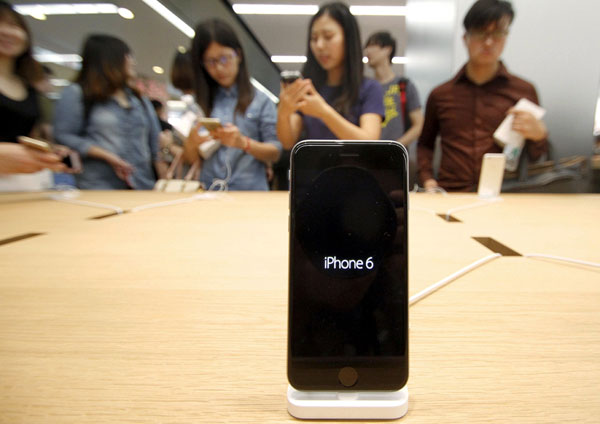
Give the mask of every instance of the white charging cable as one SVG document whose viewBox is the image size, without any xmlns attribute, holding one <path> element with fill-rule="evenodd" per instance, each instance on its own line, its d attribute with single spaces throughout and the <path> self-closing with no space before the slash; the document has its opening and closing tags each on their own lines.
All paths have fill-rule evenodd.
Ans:
<svg viewBox="0 0 600 424">
<path fill-rule="evenodd" d="M 550 259 L 560 261 L 589 266 L 600 268 L 600 263 L 591 262 L 563 257 L 551 255 L 533 253 L 531 254 L 524 254 L 523 257 L 534 258 L 539 258 Z"/>
<path fill-rule="evenodd" d="M 86 201 L 77 199 L 80 195 L 80 191 L 77 189 L 70 186 L 56 186 L 55 189 L 59 190 L 58 193 L 50 195 L 50 199 L 61 202 L 91 207 L 111 210 L 119 214 L 123 214 L 124 210 L 120 207 L 108 204 Z"/>
<path fill-rule="evenodd" d="M 229 162 L 229 149 L 225 155 L 226 177 L 222 179 L 215 178 L 209 187 L 207 191 L 228 191 L 228 185 L 230 181 L 232 175 L 232 171 L 231 166 Z"/>
<path fill-rule="evenodd" d="M 183 198 L 172 200 L 154 203 L 142 205 L 135 207 L 130 210 L 132 213 L 150 209 L 169 206 L 181 204 L 190 203 L 199 200 L 212 200 L 222 198 L 216 193 L 200 193 L 195 195 Z"/>
<path fill-rule="evenodd" d="M 496 253 L 485 257 L 463 268 L 447 277 L 428 287 L 414 295 L 409 298 L 409 306 L 411 306 L 458 278 L 490 261 L 491 261 L 503 255 Z"/>
<path fill-rule="evenodd" d="M 475 203 L 461 206 L 460 207 L 452 208 L 446 211 L 445 217 L 447 221 L 450 220 L 450 216 L 454 213 L 460 211 L 489 205 L 498 202 L 503 201 L 502 197 L 493 197 L 495 198 L 486 199 L 480 202 Z"/>
</svg>

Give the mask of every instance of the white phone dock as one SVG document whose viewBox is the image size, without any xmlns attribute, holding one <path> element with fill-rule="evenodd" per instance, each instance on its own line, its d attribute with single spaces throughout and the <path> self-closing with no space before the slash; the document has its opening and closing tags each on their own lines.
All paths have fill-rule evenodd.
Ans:
<svg viewBox="0 0 600 424">
<path fill-rule="evenodd" d="M 331 391 L 299 391 L 288 385 L 287 396 L 287 405 L 288 411 L 293 417 L 301 419 L 348 419 L 352 420 L 377 419 L 397 419 L 402 417 L 408 412 L 408 390 L 406 386 L 398 391 L 345 391 L 341 392 Z"/>
</svg>

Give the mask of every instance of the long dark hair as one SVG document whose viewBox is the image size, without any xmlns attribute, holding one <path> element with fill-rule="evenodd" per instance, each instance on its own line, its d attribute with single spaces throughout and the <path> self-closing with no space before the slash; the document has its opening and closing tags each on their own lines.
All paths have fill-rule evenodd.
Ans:
<svg viewBox="0 0 600 424">
<path fill-rule="evenodd" d="M 239 68 L 236 80 L 238 91 L 238 101 L 235 110 L 243 115 L 251 102 L 254 94 L 250 81 L 244 53 L 240 42 L 233 29 L 225 22 L 219 19 L 211 19 L 197 24 L 191 52 L 194 69 L 196 98 L 199 104 L 207 115 L 211 114 L 215 95 L 219 86 L 206 70 L 203 64 L 203 57 L 206 50 L 212 42 L 234 49 L 240 58 Z"/>
<path fill-rule="evenodd" d="M 186 93 L 194 90 L 194 72 L 191 55 L 187 52 L 185 53 L 177 52 L 172 62 L 170 77 L 172 85 L 183 92 Z"/>
<path fill-rule="evenodd" d="M 352 106 L 358 101 L 360 88 L 363 78 L 363 69 L 361 41 L 359 28 L 356 20 L 346 4 L 339 2 L 333 2 L 321 6 L 318 12 L 312 18 L 309 25 L 307 48 L 307 59 L 302 72 L 305 77 L 310 78 L 318 90 L 327 83 L 327 71 L 320 66 L 312 52 L 310 45 L 311 33 L 315 20 L 324 15 L 328 15 L 338 23 L 343 28 L 345 49 L 344 60 L 344 70 L 338 97 L 333 102 L 334 108 L 343 115 L 348 115 Z"/>
<path fill-rule="evenodd" d="M 109 35 L 99 34 L 92 34 L 85 40 L 82 51 L 82 67 L 75 81 L 82 87 L 86 116 L 89 112 L 93 104 L 106 101 L 120 89 L 129 88 L 128 77 L 125 67 L 126 56 L 132 52 L 127 44 L 120 39 Z M 132 89 L 135 95 L 140 95 Z"/>
<path fill-rule="evenodd" d="M 32 40 L 31 33 L 23 17 L 13 9 L 12 5 L 4 1 L 0 1 L 0 20 L 4 21 L 9 20 L 13 21 L 24 30 L 27 36 L 27 45 L 25 51 L 15 60 L 14 73 L 30 85 L 43 78 L 43 71 L 41 65 L 33 58 L 32 51 Z"/>
</svg>

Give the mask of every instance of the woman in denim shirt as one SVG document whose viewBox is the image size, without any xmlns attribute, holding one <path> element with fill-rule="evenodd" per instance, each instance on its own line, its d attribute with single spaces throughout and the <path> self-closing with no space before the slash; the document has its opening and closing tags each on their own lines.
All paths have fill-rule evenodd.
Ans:
<svg viewBox="0 0 600 424">
<path fill-rule="evenodd" d="M 79 151 L 83 162 L 83 172 L 75 177 L 78 187 L 84 189 L 152 189 L 156 180 L 152 165 L 157 163 L 159 124 L 150 102 L 128 86 L 128 81 L 135 76 L 134 63 L 129 47 L 120 39 L 106 35 L 92 35 L 84 42 L 82 68 L 74 84 L 66 88 L 56 106 L 54 127 L 56 141 Z"/>
<path fill-rule="evenodd" d="M 223 126 L 211 132 L 211 136 L 198 135 L 199 125 L 193 128 L 184 146 L 186 161 L 192 162 L 198 159 L 198 148 L 200 144 L 213 138 L 221 142 L 221 147 L 208 159 L 203 162 L 200 179 L 208 189 L 233 190 L 268 190 L 265 162 L 273 162 L 279 158 L 281 147 L 276 135 L 276 124 L 277 116 L 275 104 L 268 99 L 266 95 L 253 89 L 248 74 L 244 52 L 238 38 L 232 28 L 221 20 L 215 19 L 201 23 L 197 26 L 191 52 L 194 68 L 196 95 L 197 100 L 207 116 L 219 118 Z"/>
</svg>

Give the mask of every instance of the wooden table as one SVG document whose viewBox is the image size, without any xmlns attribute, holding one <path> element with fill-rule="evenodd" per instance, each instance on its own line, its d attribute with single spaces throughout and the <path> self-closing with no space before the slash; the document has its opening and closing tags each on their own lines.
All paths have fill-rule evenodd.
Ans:
<svg viewBox="0 0 600 424">
<path fill-rule="evenodd" d="M 287 241 L 288 193 L 229 193 L 210 200 L 200 200 L 95 219 L 111 210 L 51 200 L 46 193 L 0 195 L 0 239 L 5 240 L 28 233 L 40 235 L 0 245 L 0 423 L 278 423 L 295 421 L 286 412 Z M 548 260 L 515 256 L 501 257 L 469 273 L 410 308 L 410 408 L 402 423 L 510 422 L 600 422 L 600 269 Z M 503 195 L 504 200 L 451 213 L 459 222 L 449 222 L 436 215 L 480 202 L 471 195 L 415 195 L 410 198 L 410 294 L 414 293 L 492 252 L 471 237 L 491 237 L 521 254 L 537 252 L 600 262 L 600 195 Z M 78 200 L 114 205 L 129 210 L 137 205 L 186 198 L 190 195 L 146 192 L 83 192 Z"/>
</svg>

